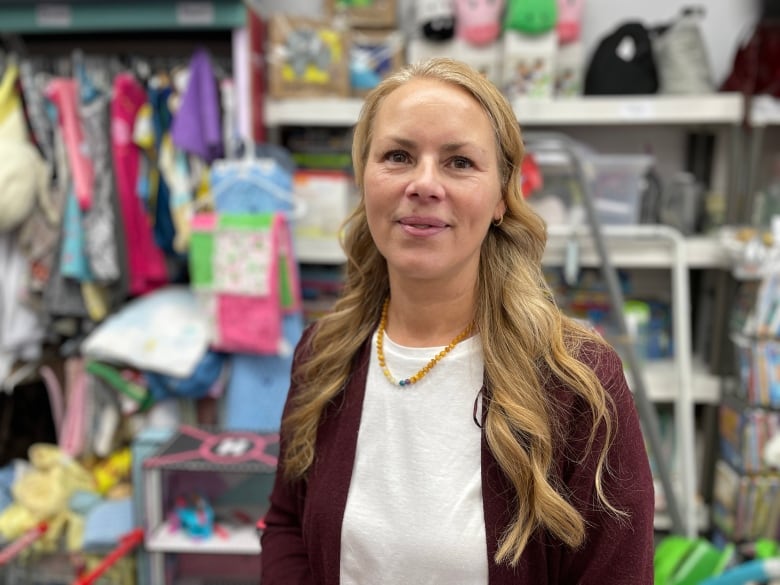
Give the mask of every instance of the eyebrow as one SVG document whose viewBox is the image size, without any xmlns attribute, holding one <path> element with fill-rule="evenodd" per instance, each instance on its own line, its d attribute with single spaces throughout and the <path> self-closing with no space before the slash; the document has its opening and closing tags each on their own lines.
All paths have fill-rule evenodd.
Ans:
<svg viewBox="0 0 780 585">
<path fill-rule="evenodd" d="M 415 141 L 406 138 L 395 136 L 389 136 L 387 139 L 405 148 L 412 148 L 416 145 Z M 458 142 L 456 143 L 446 143 L 442 146 L 442 150 L 446 152 L 455 152 L 470 145 L 470 143 L 464 142 Z"/>
</svg>

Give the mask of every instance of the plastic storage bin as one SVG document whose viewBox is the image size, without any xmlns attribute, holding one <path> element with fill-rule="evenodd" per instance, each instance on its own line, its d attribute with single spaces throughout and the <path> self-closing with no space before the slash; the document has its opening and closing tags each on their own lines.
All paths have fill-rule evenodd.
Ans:
<svg viewBox="0 0 780 585">
<path fill-rule="evenodd" d="M 654 163 L 654 157 L 649 155 L 605 154 L 588 153 L 583 160 L 584 171 L 588 181 L 598 219 L 602 225 L 635 225 L 639 223 L 642 206 L 642 198 L 647 186 L 647 176 Z"/>
<path fill-rule="evenodd" d="M 527 143 L 528 152 L 538 166 L 543 178 L 543 186 L 529 196 L 529 202 L 549 225 L 580 225 L 586 221 L 584 213 L 583 187 L 587 188 L 598 219 L 601 225 L 635 225 L 640 223 L 644 196 L 649 190 L 648 176 L 655 162 L 654 156 L 643 154 L 602 154 L 582 143 L 572 141 L 567 149 L 562 149 L 560 139 L 549 138 L 543 134 Z"/>
</svg>

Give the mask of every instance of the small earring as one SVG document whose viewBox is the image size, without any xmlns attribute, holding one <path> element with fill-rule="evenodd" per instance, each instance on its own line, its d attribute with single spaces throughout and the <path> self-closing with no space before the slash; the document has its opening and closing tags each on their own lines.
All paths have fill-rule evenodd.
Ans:
<svg viewBox="0 0 780 585">
<path fill-rule="evenodd" d="M 498 218 L 499 219 L 495 219 L 491 222 L 494 227 L 498 227 L 502 225 L 504 218 L 504 216 L 503 215 Z"/>
</svg>

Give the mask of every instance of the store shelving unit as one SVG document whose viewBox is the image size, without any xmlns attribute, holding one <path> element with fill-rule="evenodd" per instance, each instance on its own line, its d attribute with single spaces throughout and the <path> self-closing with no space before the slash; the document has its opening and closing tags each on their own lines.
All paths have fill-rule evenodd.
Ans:
<svg viewBox="0 0 780 585">
<path fill-rule="evenodd" d="M 529 98 L 514 100 L 513 106 L 520 122 L 525 126 L 615 125 L 636 124 L 658 125 L 729 124 L 738 124 L 742 121 L 743 101 L 739 94 L 719 94 L 684 96 L 630 96 L 602 97 L 588 96 L 559 99 L 533 99 Z M 313 97 L 281 100 L 270 99 L 266 101 L 266 124 L 270 127 L 290 125 L 347 126 L 355 124 L 363 101 L 358 98 Z"/>
<path fill-rule="evenodd" d="M 198 29 L 227 29 L 244 27 L 246 21 L 246 8 L 242 0 L 208 0 L 168 1 L 138 0 L 134 2 L 120 1 L 72 0 L 44 2 L 34 2 L 19 0 L 0 0 L 2 11 L 2 21 L 0 27 L 4 33 L 30 34 L 77 33 L 112 30 L 117 31 Z"/>
<path fill-rule="evenodd" d="M 752 205 L 758 183 L 759 173 L 766 132 L 770 128 L 780 127 L 780 99 L 767 95 L 758 95 L 751 99 L 749 122 L 749 135 L 747 169 L 747 176 L 745 180 L 745 190 L 746 196 L 743 202 L 742 217 L 747 217 L 752 210 Z"/>
</svg>

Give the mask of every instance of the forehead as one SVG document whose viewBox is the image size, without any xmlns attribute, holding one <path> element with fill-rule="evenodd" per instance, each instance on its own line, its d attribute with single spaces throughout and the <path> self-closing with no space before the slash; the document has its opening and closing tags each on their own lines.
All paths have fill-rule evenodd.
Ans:
<svg viewBox="0 0 780 585">
<path fill-rule="evenodd" d="M 488 116 L 479 102 L 466 89 L 449 82 L 431 79 L 414 79 L 395 89 L 384 98 L 377 111 L 373 124 L 375 131 L 393 132 L 408 129 L 418 129 L 422 126 L 444 127 L 442 125 L 455 126 L 462 132 L 488 132 L 492 135 L 493 129 Z"/>
</svg>

